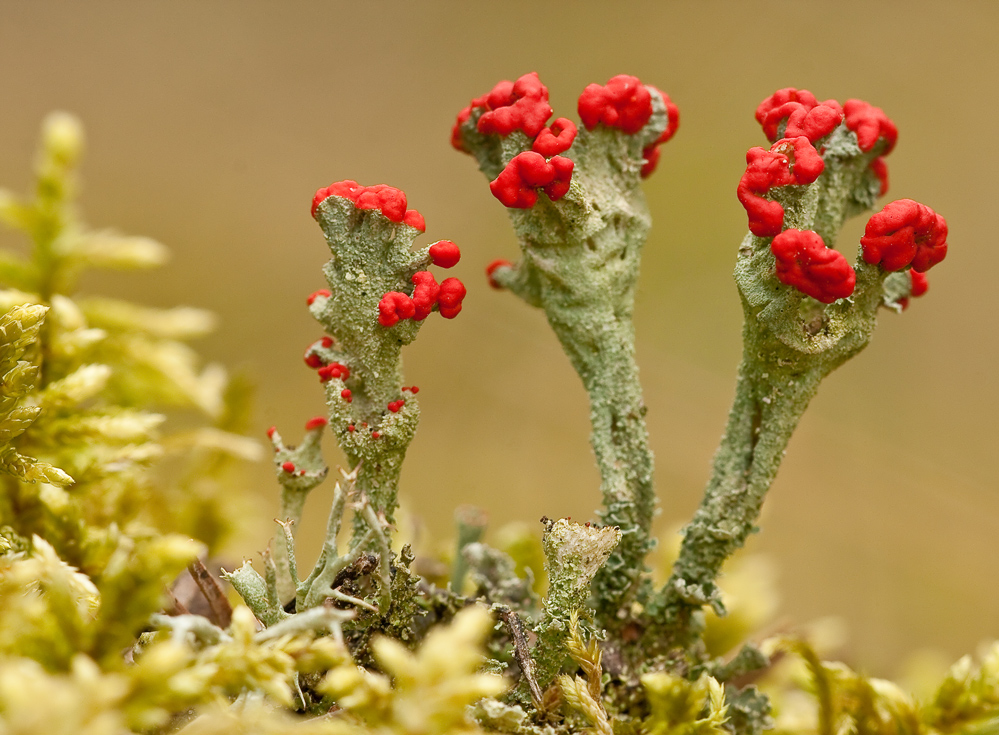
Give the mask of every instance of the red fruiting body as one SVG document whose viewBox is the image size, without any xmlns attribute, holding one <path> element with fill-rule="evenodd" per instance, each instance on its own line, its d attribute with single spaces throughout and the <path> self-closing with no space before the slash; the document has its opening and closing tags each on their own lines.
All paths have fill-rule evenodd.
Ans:
<svg viewBox="0 0 999 735">
<path fill-rule="evenodd" d="M 419 271 L 412 276 L 412 281 L 415 285 L 412 300 L 415 308 L 415 312 L 412 318 L 417 321 L 425 319 L 431 312 L 437 301 L 440 288 L 433 275 L 428 271 Z"/>
<path fill-rule="evenodd" d="M 305 429 L 308 431 L 316 429 L 327 425 L 328 421 L 325 417 L 320 416 L 310 419 L 305 425 Z"/>
<path fill-rule="evenodd" d="M 881 184 L 878 196 L 883 196 L 887 193 L 889 186 L 888 169 L 883 157 L 877 157 L 871 161 L 869 167 L 877 177 Z"/>
<path fill-rule="evenodd" d="M 775 143 L 771 150 L 783 151 L 789 156 L 792 167 L 791 172 L 793 179 L 792 183 L 796 185 L 807 185 L 815 181 L 824 170 L 824 161 L 812 144 L 804 135 L 793 138 L 785 138 Z"/>
<path fill-rule="evenodd" d="M 784 138 L 803 136 L 813 143 L 831 133 L 843 119 L 844 111 L 837 101 L 832 99 L 819 103 L 810 91 L 785 88 L 778 91 L 760 103 L 755 113 L 756 120 L 760 123 L 767 138 L 772 141 L 777 140 L 779 124 L 787 120 Z"/>
<path fill-rule="evenodd" d="M 331 296 L 331 292 L 327 289 L 319 289 L 311 294 L 307 299 L 307 305 L 311 306 L 316 299 L 320 297 L 328 298 Z"/>
<path fill-rule="evenodd" d="M 452 128 L 451 137 L 451 145 L 457 150 L 468 153 L 469 152 L 464 145 L 461 136 L 461 130 L 462 126 L 471 116 L 473 108 L 484 107 L 487 95 L 474 99 L 471 103 L 460 111 L 457 116 L 456 121 Z"/>
<path fill-rule="evenodd" d="M 319 369 L 318 374 L 321 382 L 326 382 L 332 378 L 339 378 L 345 380 L 349 378 L 350 372 L 346 365 L 335 362 Z"/>
<path fill-rule="evenodd" d="M 466 294 L 466 289 L 463 284 L 459 279 L 451 277 L 444 280 L 440 285 L 440 289 L 438 299 L 438 310 L 442 317 L 449 319 L 455 318 L 462 309 L 462 301 Z"/>
<path fill-rule="evenodd" d="M 541 154 L 533 151 L 525 151 L 512 158 L 494 181 L 490 183 L 490 189 L 494 196 L 506 206 L 510 208 L 530 209 L 537 201 L 537 188 L 542 188 L 552 201 L 560 199 L 569 189 L 574 162 L 559 155 L 547 160 Z"/>
<path fill-rule="evenodd" d="M 398 292 L 390 291 L 383 296 L 378 305 L 379 312 L 378 323 L 385 327 L 391 327 L 399 321 L 412 318 L 416 312 L 416 308 L 411 298 L 405 294 Z"/>
<path fill-rule="evenodd" d="M 660 150 L 658 146 L 653 146 L 643 150 L 644 163 L 641 169 L 640 174 L 642 178 L 646 178 L 654 172 L 658 164 L 660 156 Z"/>
<path fill-rule="evenodd" d="M 340 394 L 341 398 L 348 403 L 352 401 L 352 392 L 348 389 L 343 389 Z"/>
<path fill-rule="evenodd" d="M 619 75 L 610 79 L 606 85 L 591 84 L 586 87 L 578 99 L 578 113 L 585 127 L 589 130 L 593 130 L 597 124 L 618 128 L 628 134 L 635 134 L 647 123 L 653 112 L 651 94 L 638 78 L 630 75 Z"/>
<path fill-rule="evenodd" d="M 434 265 L 447 269 L 452 267 L 458 263 L 460 259 L 460 250 L 456 244 L 447 240 L 441 240 L 430 246 L 429 251 L 430 256 Z"/>
<path fill-rule="evenodd" d="M 856 99 L 849 99 L 844 104 L 845 120 L 847 127 L 856 134 L 859 146 L 864 153 L 871 151 L 879 139 L 884 139 L 886 143 L 881 155 L 886 155 L 891 152 L 895 145 L 898 133 L 895 125 L 880 108 L 875 107 L 862 100 Z"/>
<path fill-rule="evenodd" d="M 673 103 L 669 96 L 664 92 L 657 90 L 661 96 L 666 108 L 668 123 L 666 128 L 654 142 L 654 145 L 659 145 L 668 142 L 675 134 L 679 125 L 679 111 L 677 105 Z"/>
<path fill-rule="evenodd" d="M 548 158 L 563 153 L 569 149 L 577 135 L 577 129 L 574 123 L 566 118 L 557 118 L 549 128 L 542 129 L 532 146 L 532 150 Z"/>
<path fill-rule="evenodd" d="M 548 89 L 541 83 L 536 71 L 520 76 L 515 82 L 501 80 L 487 96 L 473 101 L 472 106 L 487 109 L 477 120 L 477 131 L 484 135 L 496 134 L 505 137 L 517 130 L 524 132 L 529 138 L 536 138 L 553 112 L 548 100 Z"/>
<path fill-rule="evenodd" d="M 418 211 L 407 209 L 407 199 L 402 191 L 393 187 L 381 184 L 368 187 L 362 186 L 351 180 L 345 180 L 320 189 L 315 194 L 312 205 L 312 216 L 315 217 L 316 211 L 320 203 L 331 196 L 344 198 L 352 202 L 357 209 L 366 210 L 376 209 L 392 222 L 403 223 L 420 231 L 425 231 L 425 221 Z"/>
<path fill-rule="evenodd" d="M 854 291 L 856 279 L 855 272 L 841 253 L 828 247 L 816 232 L 789 229 L 778 234 L 771 243 L 771 250 L 776 260 L 776 277 L 782 282 L 823 303 L 829 303 L 850 296 Z"/>
<path fill-rule="evenodd" d="M 272 439 L 274 435 L 276 432 L 276 426 L 271 426 L 267 431 L 266 433 L 268 437 L 268 438 Z"/>
<path fill-rule="evenodd" d="M 370 434 L 372 439 L 377 439 L 380 437 L 380 433 L 376 431 L 374 431 Z"/>
<path fill-rule="evenodd" d="M 761 237 L 772 237 L 780 233 L 783 226 L 783 206 L 779 203 L 761 198 L 772 188 L 790 185 L 805 185 L 813 183 L 824 170 L 824 162 L 806 137 L 800 136 L 792 140 L 784 139 L 776 142 L 769 151 L 759 147 L 751 148 L 747 153 L 747 168 L 737 188 L 737 194 L 749 217 L 749 229 L 755 235 Z"/>
<path fill-rule="evenodd" d="M 312 353 L 307 352 L 304 357 L 304 361 L 310 368 L 317 369 L 323 367 L 323 362 L 321 358 L 318 354 Z"/>
<path fill-rule="evenodd" d="M 909 267 L 921 274 L 945 258 L 947 251 L 947 240 L 948 229 L 945 219 L 926 206 L 909 199 L 902 199 L 890 203 L 869 219 L 861 240 L 863 259 L 870 264 L 880 264 L 886 271 L 895 271 Z"/>
<path fill-rule="evenodd" d="M 654 172 L 659 161 L 660 153 L 658 146 L 670 140 L 676 133 L 679 123 L 679 113 L 678 108 L 665 93 L 660 90 L 656 90 L 661 96 L 666 108 L 668 120 L 667 127 L 654 142 L 643 150 L 643 156 L 645 162 L 640 171 L 641 178 L 646 178 Z"/>
<path fill-rule="evenodd" d="M 926 275 L 917 271 L 910 269 L 909 273 L 911 281 L 910 296 L 915 297 L 920 297 L 926 293 L 928 289 L 928 279 Z"/>
<path fill-rule="evenodd" d="M 287 473 L 293 473 L 296 469 L 293 462 L 287 461 L 282 464 L 282 470 Z"/>
<path fill-rule="evenodd" d="M 395 401 L 389 402 L 387 405 L 388 410 L 396 414 L 402 408 L 405 403 L 405 399 L 400 399 Z"/>
<path fill-rule="evenodd" d="M 332 347 L 333 343 L 333 339 L 328 336 L 323 336 L 320 341 L 323 348 L 328 348 Z"/>
<path fill-rule="evenodd" d="M 502 290 L 504 287 L 493 278 L 493 273 L 498 269 L 502 267 L 513 267 L 513 263 L 504 259 L 498 259 L 491 262 L 486 269 L 487 278 L 491 287 L 498 290 Z"/>
<path fill-rule="evenodd" d="M 355 426 L 352 424 L 347 426 L 347 431 L 352 433 L 353 432 L 355 431 Z"/>
</svg>

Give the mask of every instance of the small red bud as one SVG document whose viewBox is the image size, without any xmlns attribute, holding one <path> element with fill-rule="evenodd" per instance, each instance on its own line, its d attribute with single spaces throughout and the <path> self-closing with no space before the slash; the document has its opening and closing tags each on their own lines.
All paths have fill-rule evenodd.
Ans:
<svg viewBox="0 0 999 735">
<path fill-rule="evenodd" d="M 416 314 L 416 306 L 410 297 L 403 293 L 391 291 L 384 294 L 378 305 L 379 313 L 378 322 L 384 327 L 391 327 L 401 320 L 411 319 Z"/>
<path fill-rule="evenodd" d="M 503 259 L 498 259 L 491 262 L 486 269 L 486 273 L 491 287 L 498 290 L 503 290 L 504 287 L 493 278 L 493 273 L 498 269 L 502 267 L 511 267 L 514 265 L 510 261 Z"/>
<path fill-rule="evenodd" d="M 380 433 L 376 431 L 371 432 L 371 436 L 373 439 L 377 439 L 380 437 Z"/>
<path fill-rule="evenodd" d="M 352 401 L 352 393 L 350 389 L 345 389 L 341 391 L 340 395 L 342 399 L 349 403 Z"/>
<path fill-rule="evenodd" d="M 331 298 L 331 292 L 326 289 L 321 289 L 312 293 L 307 299 L 307 303 L 310 307 L 318 297 Z"/>
<path fill-rule="evenodd" d="M 305 425 L 305 429 L 308 431 L 313 430 L 317 428 L 325 426 L 328 422 L 326 418 L 321 416 L 317 416 L 309 420 Z"/>
<path fill-rule="evenodd" d="M 466 289 L 460 280 L 452 277 L 444 280 L 440 285 L 440 289 L 438 299 L 438 310 L 442 317 L 450 319 L 455 318 L 461 310 L 462 306 L 462 301 L 466 294 Z"/>
<path fill-rule="evenodd" d="M 282 464 L 282 470 L 287 473 L 293 473 L 296 468 L 293 462 L 289 461 Z"/>
<path fill-rule="evenodd" d="M 429 251 L 433 264 L 446 269 L 452 267 L 458 263 L 460 259 L 460 251 L 457 245 L 451 241 L 446 240 L 442 240 L 430 246 Z"/>
</svg>

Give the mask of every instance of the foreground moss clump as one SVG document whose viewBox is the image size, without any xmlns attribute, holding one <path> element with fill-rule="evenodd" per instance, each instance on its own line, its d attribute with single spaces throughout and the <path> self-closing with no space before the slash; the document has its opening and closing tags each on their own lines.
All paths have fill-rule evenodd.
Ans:
<svg viewBox="0 0 999 735">
<path fill-rule="evenodd" d="M 593 446 L 602 477 L 600 523 L 544 519 L 542 536 L 511 526 L 496 547 L 485 542 L 485 515 L 467 506 L 459 512 L 451 565 L 394 541 L 399 477 L 419 420 L 418 387 L 404 384 L 401 354 L 432 314 L 457 318 L 466 287 L 454 276 L 438 282 L 429 267 L 455 267 L 461 252 L 450 240 L 412 250 L 426 224 L 398 189 L 341 181 L 317 191 L 312 210 L 331 252 L 323 287 L 307 303 L 325 333 L 305 350 L 326 395 L 328 414 L 307 419 L 301 443 L 289 445 L 275 427 L 268 432 L 282 504 L 274 535 L 256 570 L 250 562 L 216 576 L 199 556 L 217 551 L 233 525 L 231 472 L 237 458 L 255 458 L 258 447 L 240 435 L 246 423 L 247 390 L 217 366 L 204 367 L 186 342 L 210 328 L 211 315 L 189 308 L 162 310 L 75 293 L 78 276 L 85 267 L 144 268 L 160 264 L 166 251 L 153 241 L 89 231 L 72 205 L 82 134 L 74 118 L 58 114 L 45 121 L 35 194 L 22 199 L 0 190 L 0 220 L 28 237 L 28 254 L 0 253 L 0 608 L 0 735 L 159 733 L 216 734 L 443 735 L 447 734 L 752 735 L 770 730 L 791 735 L 984 733 L 999 731 L 999 645 L 957 663 L 922 702 L 895 685 L 826 660 L 819 639 L 790 634 L 763 636 L 777 605 L 766 561 L 739 551 L 751 532 L 791 433 L 824 376 L 863 349 L 872 336 L 879 306 L 898 312 L 927 289 L 924 272 L 946 254 L 946 222 L 922 204 L 900 199 L 871 218 L 854 266 L 830 247 L 845 218 L 872 208 L 888 186 L 885 163 L 897 133 L 882 111 L 858 100 L 819 102 L 805 90 L 779 89 L 756 113 L 772 148 L 751 148 L 739 192 L 751 230 L 738 250 L 736 278 L 747 321 L 735 402 L 703 502 L 659 576 L 646 567 L 656 498 L 631 319 L 641 251 L 651 220 L 639 183 L 656 169 L 662 145 L 677 131 L 678 111 L 666 94 L 625 74 L 586 88 L 578 101 L 583 130 L 564 117 L 551 122 L 547 88 L 531 73 L 476 98 L 457 118 L 451 144 L 475 157 L 495 197 L 508 208 L 523 252 L 520 264 L 498 261 L 489 268 L 490 282 L 543 309 L 590 396 Z M 324 547 L 310 569 L 298 558 L 294 536 L 309 496 L 330 474 L 321 447 L 327 431 L 337 439 L 351 466 L 337 470 Z M 199 415 L 198 428 L 173 433 L 167 409 Z"/>
</svg>

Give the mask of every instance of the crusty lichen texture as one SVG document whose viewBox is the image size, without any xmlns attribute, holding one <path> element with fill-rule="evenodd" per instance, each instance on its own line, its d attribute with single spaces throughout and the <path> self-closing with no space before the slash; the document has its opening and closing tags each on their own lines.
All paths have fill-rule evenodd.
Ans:
<svg viewBox="0 0 999 735">
<path fill-rule="evenodd" d="M 433 256 L 437 243 L 413 252 L 412 243 L 425 229 L 423 217 L 408 207 L 403 192 L 388 186 L 363 187 L 349 180 L 320 190 L 313 201 L 313 214 L 325 234 L 332 257 L 323 270 L 329 287 L 310 296 L 310 311 L 329 335 L 308 350 L 325 384 L 330 425 L 351 466 L 359 466 L 357 488 L 368 497 L 375 511 L 393 523 L 402 463 L 419 421 L 418 389 L 402 384 L 401 348 L 413 341 L 429 314 L 435 311 L 448 319 L 457 316 L 465 289 L 457 279 L 449 278 L 438 285 L 427 268 L 441 259 L 449 268 L 454 262 Z M 358 527 L 366 523 L 360 517 Z"/>
<path fill-rule="evenodd" d="M 454 146 L 473 155 L 497 198 L 506 205 L 521 247 L 522 258 L 516 265 L 499 261 L 490 266 L 489 277 L 495 287 L 508 289 L 528 303 L 541 308 L 589 394 L 593 447 L 602 479 L 603 523 L 621 528 L 622 540 L 596 578 L 598 614 L 602 626 L 616 625 L 618 611 L 636 590 L 646 553 L 653 544 L 649 535 L 656 502 L 643 399 L 635 358 L 633 310 L 641 253 L 652 222 L 639 181 L 653 169 L 659 146 L 674 134 L 679 117 L 667 95 L 633 77 L 617 76 L 605 86 L 589 85 L 580 97 L 579 110 L 585 126 L 573 137 L 564 132 L 577 128 L 562 117 L 549 128 L 543 127 L 551 113 L 547 90 L 533 73 L 512 82 L 500 82 L 491 93 L 475 100 L 459 116 L 451 139 Z M 520 197 L 511 197 L 502 184 L 512 169 L 519 175 Z M 571 165 L 554 166 L 556 159 L 570 160 Z M 564 169 L 570 171 L 571 181 L 564 181 Z M 544 196 L 532 191 L 542 184 Z"/>
<path fill-rule="evenodd" d="M 749 179 L 770 200 L 744 201 L 751 226 L 739 249 L 735 277 L 744 310 L 743 350 L 734 403 L 701 506 L 685 530 L 682 548 L 670 579 L 650 606 L 654 616 L 649 633 L 668 638 L 670 645 L 689 649 L 701 623 L 694 613 L 704 605 L 723 611 L 715 580 L 723 563 L 752 533 L 766 493 L 775 478 L 788 441 L 823 378 L 863 349 L 871 339 L 880 307 L 902 311 L 923 272 L 946 256 L 946 222 L 929 208 L 906 199 L 891 203 L 870 219 L 852 268 L 842 254 L 832 249 L 845 219 L 873 208 L 879 196 L 887 192 L 887 170 L 883 157 L 893 149 L 898 132 L 883 111 L 859 100 L 818 102 L 805 90 L 784 89 L 762 102 L 756 116 L 771 139 L 779 138 L 768 153 L 759 147 L 749 151 L 747 171 L 740 186 L 740 199 Z M 812 169 L 804 178 L 796 168 L 804 164 Z M 829 288 L 844 291 L 826 295 Z"/>
</svg>

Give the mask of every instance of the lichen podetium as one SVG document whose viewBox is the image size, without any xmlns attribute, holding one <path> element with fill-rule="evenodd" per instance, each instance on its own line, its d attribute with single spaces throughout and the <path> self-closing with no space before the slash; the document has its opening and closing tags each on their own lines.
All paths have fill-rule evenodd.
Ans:
<svg viewBox="0 0 999 735">
<path fill-rule="evenodd" d="M 619 611 L 632 598 L 643 575 L 645 555 L 654 543 L 649 536 L 656 500 L 642 393 L 635 359 L 633 309 L 641 253 L 651 221 L 639 180 L 654 171 L 659 145 L 674 136 L 679 113 L 667 95 L 631 76 L 615 76 L 605 86 L 590 84 L 578 99 L 583 131 L 563 117 L 544 127 L 552 113 L 546 89 L 534 73 L 500 83 L 488 94 L 474 100 L 459 115 L 451 136 L 454 147 L 475 157 L 494 194 L 507 208 L 521 246 L 522 258 L 517 265 L 498 260 L 489 267 L 490 282 L 541 308 L 589 394 L 593 447 L 602 478 L 603 523 L 621 528 L 622 540 L 595 578 L 596 617 L 602 627 L 616 627 Z"/>
<path fill-rule="evenodd" d="M 715 581 L 723 563 L 753 532 L 765 495 L 775 477 L 791 435 L 823 377 L 865 348 L 872 336 L 879 306 L 902 311 L 911 296 L 926 292 L 924 272 L 946 256 L 947 223 L 931 209 L 908 199 L 893 202 L 870 218 L 853 267 L 832 246 L 845 219 L 870 209 L 887 190 L 887 169 L 883 157 L 895 147 L 896 127 L 881 110 L 859 100 L 849 100 L 841 107 L 834 99 L 819 103 L 809 91 L 790 89 L 780 90 L 760 104 L 756 115 L 773 147 L 750 149 L 738 193 L 747 211 L 750 231 L 740 245 L 735 273 L 745 315 L 743 360 L 740 366 L 735 399 L 702 503 L 688 527 L 671 578 L 649 603 L 645 644 L 678 648 L 694 654 L 701 621 L 694 613 L 706 604 L 724 611 Z"/>
</svg>

